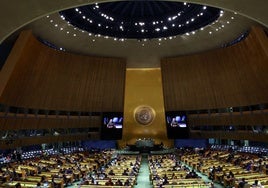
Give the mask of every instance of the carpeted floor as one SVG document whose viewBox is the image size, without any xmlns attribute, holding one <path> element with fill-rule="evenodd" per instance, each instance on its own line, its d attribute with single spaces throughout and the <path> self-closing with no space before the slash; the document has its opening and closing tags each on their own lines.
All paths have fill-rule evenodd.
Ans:
<svg viewBox="0 0 268 188">
<path fill-rule="evenodd" d="M 143 155 L 142 159 L 141 168 L 140 166 L 140 171 L 137 177 L 137 185 L 134 186 L 134 188 L 151 188 L 153 187 L 149 179 L 149 173 L 150 175 L 149 169 L 147 156 L 145 155 Z M 210 183 L 212 181 L 210 180 L 209 180 L 207 176 L 197 172 L 198 175 L 206 182 Z M 217 188 L 223 188 L 223 186 L 219 184 L 215 183 L 214 182 L 214 187 Z M 190 169 L 192 168 L 188 166 Z"/>
<path fill-rule="evenodd" d="M 212 182 L 209 178 L 208 180 L 208 176 L 204 175 L 201 173 L 197 172 L 198 176 L 202 178 L 205 182 L 211 183 Z M 225 187 L 217 183 L 214 183 L 214 188 L 223 188 Z M 192 170 L 193 169 L 184 163 L 183 164 L 185 165 L 190 169 Z"/>
<path fill-rule="evenodd" d="M 148 157 L 147 155 L 143 155 L 142 158 L 141 165 L 138 176 L 137 177 L 137 185 L 134 186 L 134 188 L 153 188 L 153 186 L 150 181 L 149 176 L 150 173 L 148 163 Z M 198 175 L 206 182 L 210 182 L 212 181 L 208 179 L 208 177 L 202 174 L 197 172 Z M 68 186 L 68 188 L 75 188 L 79 186 L 80 182 L 75 182 L 72 186 Z M 223 188 L 223 186 L 219 184 L 215 183 L 214 186 L 216 188 Z M 190 169 L 192 168 L 188 166 Z"/>
<path fill-rule="evenodd" d="M 134 188 L 151 188 L 153 187 L 150 181 L 149 176 L 150 173 L 149 170 L 147 155 L 143 155 L 142 158 L 141 165 L 139 173 L 137 177 L 137 185 L 134 186 Z"/>
</svg>

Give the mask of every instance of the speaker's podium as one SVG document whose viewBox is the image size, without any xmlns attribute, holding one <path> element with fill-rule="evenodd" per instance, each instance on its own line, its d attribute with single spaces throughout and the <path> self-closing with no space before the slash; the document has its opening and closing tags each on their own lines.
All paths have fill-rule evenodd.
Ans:
<svg viewBox="0 0 268 188">
<path fill-rule="evenodd" d="M 136 139 L 138 140 L 134 143 L 136 144 L 130 145 L 126 145 L 128 146 L 128 150 L 131 151 L 139 151 L 141 153 L 150 153 L 152 151 L 159 151 L 163 149 L 163 145 L 162 143 L 160 144 L 155 144 L 154 140 L 149 138 L 144 138 L 140 139 Z"/>
</svg>

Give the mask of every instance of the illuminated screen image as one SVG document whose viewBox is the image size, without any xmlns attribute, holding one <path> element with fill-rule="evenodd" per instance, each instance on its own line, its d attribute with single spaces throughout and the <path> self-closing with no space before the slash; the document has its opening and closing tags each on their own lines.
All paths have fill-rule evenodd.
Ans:
<svg viewBox="0 0 268 188">
<path fill-rule="evenodd" d="M 166 121 L 166 125 L 168 138 L 173 139 L 182 139 L 189 138 L 189 129 L 187 123 L 187 116 L 185 112 L 177 111 L 171 111 L 165 113 Z"/>
<path fill-rule="evenodd" d="M 165 117 L 167 118 L 167 123 L 172 127 L 186 128 L 187 127 L 186 120 L 186 115 L 178 115 L 174 116 L 169 116 Z"/>
<path fill-rule="evenodd" d="M 104 117 L 103 120 L 103 124 L 106 125 L 107 128 L 111 128 L 122 129 L 123 125 L 123 117 L 111 117 L 113 118 L 109 117 Z"/>
<path fill-rule="evenodd" d="M 121 112 L 106 112 L 102 114 L 102 118 L 101 135 L 101 139 L 106 140 L 117 140 L 122 139 L 123 120 L 123 113 Z"/>
</svg>

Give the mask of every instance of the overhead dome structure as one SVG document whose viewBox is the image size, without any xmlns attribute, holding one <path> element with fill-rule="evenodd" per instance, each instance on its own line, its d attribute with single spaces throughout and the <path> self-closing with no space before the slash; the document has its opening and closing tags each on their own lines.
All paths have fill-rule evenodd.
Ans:
<svg viewBox="0 0 268 188">
<path fill-rule="evenodd" d="M 242 36 L 246 36 L 251 25 L 256 23 L 237 12 L 227 9 L 223 6 L 210 7 L 211 3 L 199 4 L 194 4 L 187 2 L 168 1 L 160 0 L 114 1 L 98 1 L 90 2 L 81 0 L 79 3 L 73 3 L 69 4 L 65 1 L 61 2 L 59 8 L 51 7 L 49 11 L 44 12 L 34 19 L 30 20 L 22 27 L 11 35 L 6 41 L 14 41 L 20 30 L 31 30 L 36 38 L 46 45 L 55 49 L 78 54 L 95 56 L 118 57 L 127 59 L 127 68 L 149 68 L 160 67 L 160 59 L 164 57 L 168 57 L 193 54 L 227 46 L 239 42 Z M 27 11 L 20 16 L 21 18 L 28 14 L 32 14 L 35 12 Z M 2 25 L 12 25 L 16 23 L 14 20 Z M 22 19 L 13 18 L 18 22 Z M 48 4 L 41 7 L 45 9 Z"/>
<path fill-rule="evenodd" d="M 60 12 L 61 18 L 65 20 L 70 24 L 80 29 L 96 35 L 97 34 L 105 36 L 128 39 L 148 39 L 174 36 L 183 34 L 197 30 L 210 24 L 216 20 L 224 12 L 219 9 L 196 4 L 194 4 L 183 2 L 157 1 L 121 1 L 117 2 L 98 3 L 65 10 Z"/>
</svg>

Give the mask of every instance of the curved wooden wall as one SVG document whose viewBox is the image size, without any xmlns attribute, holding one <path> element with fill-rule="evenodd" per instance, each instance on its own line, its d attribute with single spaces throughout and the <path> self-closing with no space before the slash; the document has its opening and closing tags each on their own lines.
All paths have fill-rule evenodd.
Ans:
<svg viewBox="0 0 268 188">
<path fill-rule="evenodd" d="M 46 46 L 41 43 L 32 35 L 31 31 L 23 31 L 20 35 L 12 51 L 0 73 L 0 103 L 10 106 L 28 108 L 39 110 L 45 110 L 86 113 L 89 116 L 55 115 L 50 115 L 15 113 L 0 112 L 0 131 L 4 132 L 11 130 L 17 131 L 26 130 L 42 130 L 63 129 L 68 132 L 60 135 L 54 136 L 50 134 L 42 136 L 25 137 L 11 138 L 0 140 L 0 149 L 6 149 L 35 144 L 49 143 L 69 141 L 88 140 L 100 139 L 101 112 L 123 112 L 124 108 L 124 92 L 126 65 L 126 60 L 118 58 L 94 57 L 83 56 L 55 50 Z M 74 133 L 71 131 L 77 129 L 86 130 L 88 131 Z M 89 112 L 98 112 L 96 116 L 89 114 L 95 114 Z"/>
<path fill-rule="evenodd" d="M 17 42 L 5 66 L 9 66 L 9 70 L 0 74 L 4 81 L 3 91 L 0 99 L 0 103 L 20 107 L 40 109 L 73 111 L 96 112 L 114 111 L 123 112 L 124 106 L 124 89 L 126 69 L 126 60 L 115 58 L 89 57 L 56 51 L 39 43 L 29 31 L 23 33 Z M 267 37 L 260 28 L 253 28 L 249 36 L 242 43 L 226 48 L 189 56 L 162 59 L 161 65 L 165 111 L 211 109 L 244 106 L 268 102 L 268 44 Z M 84 119 L 62 117 L 56 118 L 52 116 L 44 117 L 4 117 L 0 117 L 0 130 L 40 129 L 54 128 L 101 127 L 101 116 Z M 226 125 L 268 125 L 267 113 L 254 114 L 213 115 L 189 115 L 189 126 Z M 247 139 L 261 141 L 266 141 L 267 135 L 254 133 L 245 131 L 233 132 L 191 130 L 191 138 Z M 12 147 L 37 143 L 49 143 L 58 141 L 99 139 L 99 132 L 94 132 L 90 139 L 86 133 L 81 136 L 73 135 L 67 135 L 26 138 L 21 138 L 8 146 L 4 141 L 0 141 L 0 146 L 7 147 Z"/>
<path fill-rule="evenodd" d="M 94 116 L 82 118 L 74 117 L 53 117 L 49 116 L 45 117 L 46 116 L 40 117 L 41 116 L 35 117 L 36 116 L 28 117 L 30 116 L 24 117 L 19 117 L 13 116 L 1 117 L 0 115 L 0 131 L 7 130 L 13 130 L 34 129 L 54 129 L 61 128 L 65 129 L 72 128 L 101 128 L 101 117 L 99 116 Z"/>
<path fill-rule="evenodd" d="M 99 140 L 100 138 L 100 134 L 98 133 L 93 133 L 87 134 L 89 133 L 85 133 L 83 134 L 74 134 L 68 135 L 50 136 L 31 137 L 20 138 L 13 140 L 12 141 L 12 142 L 4 140 L 0 140 L 0 148 L 3 149 L 9 149 L 24 146 L 35 145 L 39 145 L 45 143 L 52 143 L 65 142 L 69 142 L 81 140 Z"/>
<path fill-rule="evenodd" d="M 246 140 L 263 142 L 267 142 L 267 134 L 255 133 L 248 131 L 232 131 L 234 132 L 226 131 L 192 131 L 191 133 L 191 137 L 194 138 L 216 138 L 226 140 L 228 139 L 233 140 Z"/>
<path fill-rule="evenodd" d="M 188 123 L 193 126 L 204 126 L 211 125 L 215 126 L 228 125 L 254 125 L 268 125 L 268 113 L 257 113 L 239 114 L 231 113 L 233 114 L 213 115 L 209 115 L 211 116 L 205 115 L 189 115 L 188 118 Z"/>
<path fill-rule="evenodd" d="M 192 110 L 218 108 L 222 108 L 236 106 L 244 106 L 252 104 L 268 103 L 268 42 L 267 37 L 261 28 L 253 28 L 247 38 L 243 41 L 233 46 L 204 53 L 180 57 L 168 58 L 161 59 L 161 63 L 165 108 L 166 111 L 182 110 Z"/>
<path fill-rule="evenodd" d="M 4 66 L 14 65 L 13 71 L 11 71 L 0 99 L 1 103 L 13 106 L 42 109 L 78 111 L 99 112 L 110 111 L 123 112 L 125 74 L 126 68 L 126 60 L 118 58 L 91 57 L 73 54 L 52 49 L 40 43 L 29 31 L 25 31 L 17 41 L 14 48 Z M 22 47 L 17 50 L 16 45 Z M 25 36 L 28 41 L 25 43 Z M 2 70 L 1 74 L 5 74 Z"/>
<path fill-rule="evenodd" d="M 166 111 L 178 111 L 218 109 L 267 103 L 268 99 L 268 42 L 267 37 L 261 28 L 252 28 L 248 37 L 243 41 L 235 45 L 229 47 L 198 54 L 180 57 L 166 58 L 162 59 L 161 63 L 163 82 L 164 99 Z M 256 133 L 251 130 L 253 126 L 268 126 L 268 116 L 267 111 L 256 111 L 224 113 L 188 114 L 188 123 L 191 128 L 191 138 L 213 138 L 242 140 L 244 139 L 258 141 L 267 142 L 267 133 Z M 233 131 L 228 131 L 224 130 L 224 126 L 232 125 L 237 130 Z M 203 130 L 203 125 L 205 129 L 211 126 L 211 130 Z M 242 126 L 247 130 L 238 130 Z"/>
</svg>

